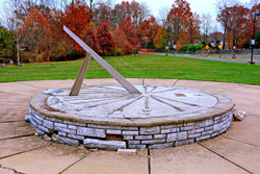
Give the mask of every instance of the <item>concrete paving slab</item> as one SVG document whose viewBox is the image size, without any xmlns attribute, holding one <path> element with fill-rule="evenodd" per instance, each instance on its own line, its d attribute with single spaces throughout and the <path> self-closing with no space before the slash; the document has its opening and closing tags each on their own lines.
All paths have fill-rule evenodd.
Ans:
<svg viewBox="0 0 260 174">
<path fill-rule="evenodd" d="M 3 122 L 20 121 L 24 121 L 25 117 L 25 116 L 29 114 L 29 108 L 28 110 L 29 102 L 22 103 L 16 104 L 18 103 L 2 103 L 0 102 L 1 107 L 0 112 L 0 123 Z"/>
<path fill-rule="evenodd" d="M 232 89 L 240 87 L 240 84 L 231 83 L 215 82 L 202 81 L 186 80 L 179 80 L 176 84 L 176 86 L 180 86 L 192 88 L 201 89 L 207 90 L 211 92 L 218 93 L 225 91 L 232 90 Z"/>
<path fill-rule="evenodd" d="M 12 139 L 4 140 L 0 141 L 0 159 L 11 155 L 23 152 L 34 149 L 46 146 L 49 144 L 47 142 L 40 139 L 39 137 L 35 136 L 30 136 L 28 137 L 24 137 Z"/>
<path fill-rule="evenodd" d="M 259 128 L 260 122 L 260 117 L 248 116 L 241 121 L 233 121 L 231 128 L 223 135 L 225 137 L 236 140 L 242 142 L 250 144 L 255 146 L 260 147 L 260 126 Z"/>
<path fill-rule="evenodd" d="M 25 103 L 29 103 L 29 102 L 31 98 L 30 96 L 18 95 L 8 94 L 4 93 L 0 93 L 0 104 L 11 103 L 18 104 Z"/>
<path fill-rule="evenodd" d="M 89 154 L 82 160 L 63 173 L 67 174 L 83 174 L 87 173 L 96 174 L 104 174 L 102 173 L 111 174 L 144 174 L 148 174 L 148 167 L 147 152 L 146 150 L 142 150 L 137 152 L 137 155 L 118 155 L 117 152 L 107 151 L 99 151 L 93 152 Z"/>
<path fill-rule="evenodd" d="M 40 93 L 43 89 L 22 84 L 22 82 L 11 82 L 9 83 L 0 83 L 0 93 L 13 94 L 21 95 L 26 96 L 34 96 Z"/>
<path fill-rule="evenodd" d="M 19 82 L 19 83 L 29 86 L 36 88 L 38 88 L 43 91 L 45 90 L 59 88 L 72 88 L 73 85 L 75 80 L 71 79 L 69 80 L 52 80 L 36 81 L 29 81 Z"/>
<path fill-rule="evenodd" d="M 260 148 L 240 142 L 225 138 L 221 137 L 219 137 L 214 139 L 202 142 L 202 144 L 212 150 L 228 159 L 246 169 L 252 173 L 256 174 L 260 174 Z"/>
<path fill-rule="evenodd" d="M 170 148 L 158 150 L 151 150 L 151 173 L 154 174 L 199 174 L 217 173 L 226 174 L 245 174 L 248 173 L 233 164 L 225 160 L 217 155 L 202 147 L 197 144 L 187 145 L 179 147 L 174 148 Z"/>
<path fill-rule="evenodd" d="M 22 121 L 23 122 L 16 122 L 4 123 L 0 123 L 0 140 L 3 139 L 11 138 L 13 137 L 22 136 L 30 134 L 34 134 L 36 132 L 31 128 L 30 123 L 26 123 Z"/>
<path fill-rule="evenodd" d="M 0 160 L 0 164 L 2 165 L 2 168 L 10 168 L 14 169 L 19 172 L 29 174 L 39 174 L 37 173 L 51 174 L 58 173 L 62 171 L 66 168 L 80 159 L 85 155 L 86 155 L 87 151 L 77 148 L 69 146 L 59 145 L 53 145 L 48 147 L 35 150 L 27 152 L 13 156 Z"/>
<path fill-rule="evenodd" d="M 16 174 L 14 170 L 5 168 L 0 168 L 0 173 L 3 174 Z"/>
</svg>

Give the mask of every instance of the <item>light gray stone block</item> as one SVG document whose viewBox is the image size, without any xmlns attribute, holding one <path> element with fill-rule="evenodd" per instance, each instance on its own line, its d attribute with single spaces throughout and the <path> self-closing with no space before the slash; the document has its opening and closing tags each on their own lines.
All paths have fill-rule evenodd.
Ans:
<svg viewBox="0 0 260 174">
<path fill-rule="evenodd" d="M 63 123 L 70 125 L 80 126 L 85 127 L 86 127 L 87 124 L 83 123 L 75 122 L 67 121 L 63 121 Z"/>
<path fill-rule="evenodd" d="M 44 127 L 40 125 L 38 125 L 37 128 L 38 128 L 46 133 L 52 133 L 52 131 L 51 131 L 47 128 Z"/>
<path fill-rule="evenodd" d="M 140 144 L 140 141 L 136 140 L 130 140 L 132 141 L 128 141 L 128 145 L 135 145 Z"/>
<path fill-rule="evenodd" d="M 43 136 L 45 133 L 45 132 L 37 128 L 35 128 L 33 129 L 37 132 L 35 133 L 38 133 L 39 136 Z"/>
<path fill-rule="evenodd" d="M 72 134 L 67 134 L 67 137 L 74 139 L 80 140 L 84 140 L 86 138 L 83 136 Z"/>
<path fill-rule="evenodd" d="M 126 130 L 136 130 L 137 132 L 138 128 L 139 127 L 127 127 L 113 126 L 99 125 L 92 124 L 88 124 L 87 127 L 96 128 L 107 129 L 111 129 Z"/>
<path fill-rule="evenodd" d="M 210 135 L 211 137 L 215 137 L 219 135 L 219 133 L 217 132 L 215 132 Z"/>
<path fill-rule="evenodd" d="M 195 129 L 188 131 L 188 134 L 192 134 L 199 133 L 204 131 L 204 128 L 198 128 L 200 129 Z"/>
<path fill-rule="evenodd" d="M 66 137 L 67 135 L 67 133 L 60 131 L 58 131 L 58 135 L 60 135 Z"/>
<path fill-rule="evenodd" d="M 161 149 L 166 148 L 173 147 L 173 143 L 166 143 L 162 144 L 158 144 L 148 145 L 148 149 L 152 150 L 153 149 Z"/>
<path fill-rule="evenodd" d="M 79 145 L 79 141 L 78 140 L 74 140 L 69 138 L 62 137 L 59 135 L 55 136 L 57 137 L 57 142 L 62 143 L 60 144 L 65 144 L 78 147 Z"/>
<path fill-rule="evenodd" d="M 122 131 L 121 130 L 117 130 L 107 129 L 106 132 L 107 134 L 120 135 L 122 134 Z"/>
<path fill-rule="evenodd" d="M 45 117 L 38 113 L 34 114 L 34 117 L 39 120 L 42 121 L 46 118 Z"/>
<path fill-rule="evenodd" d="M 201 133 L 202 136 L 210 134 L 214 133 L 213 132 L 212 130 L 207 130 L 209 131 L 205 131 Z"/>
<path fill-rule="evenodd" d="M 111 150 L 126 149 L 126 143 L 123 141 L 105 141 L 96 139 L 92 139 L 88 138 L 84 140 L 84 146 L 88 148 L 98 148 L 107 150 Z"/>
<path fill-rule="evenodd" d="M 193 122 L 189 122 L 191 123 L 184 123 L 184 126 L 187 127 L 191 126 L 195 126 L 195 123 Z"/>
<path fill-rule="evenodd" d="M 26 115 L 25 118 L 25 122 L 30 122 L 30 118 L 31 116 L 30 115 Z"/>
<path fill-rule="evenodd" d="M 157 139 L 153 140 L 144 140 L 140 142 L 143 144 L 159 144 L 164 143 L 167 141 L 164 139 Z"/>
<path fill-rule="evenodd" d="M 205 140 L 210 138 L 210 135 L 206 135 L 196 138 L 196 141 L 200 141 Z"/>
<path fill-rule="evenodd" d="M 140 133 L 137 131 L 123 131 L 123 135 L 138 135 Z"/>
<path fill-rule="evenodd" d="M 57 127 L 67 128 L 69 126 L 67 124 L 59 123 L 54 123 L 54 126 Z"/>
<path fill-rule="evenodd" d="M 31 126 L 34 128 L 37 128 L 38 124 L 32 119 L 30 119 Z"/>
<path fill-rule="evenodd" d="M 105 131 L 104 129 L 88 128 L 82 127 L 78 127 L 77 132 L 78 135 L 80 135 L 94 137 L 105 138 L 106 136 Z"/>
<path fill-rule="evenodd" d="M 156 127 L 150 127 L 140 128 L 140 134 L 159 134 L 160 131 L 160 127 L 158 126 L 154 126 Z"/>
<path fill-rule="evenodd" d="M 190 134 L 189 133 L 188 138 L 196 138 L 201 136 L 201 133 L 196 133 L 194 134 Z"/>
<path fill-rule="evenodd" d="M 157 139 L 161 139 L 166 138 L 166 134 L 157 134 L 153 136 L 155 137 L 153 138 Z"/>
<path fill-rule="evenodd" d="M 152 139 L 152 135 L 138 135 L 134 137 L 136 138 L 134 139 L 139 140 L 147 140 Z"/>
<path fill-rule="evenodd" d="M 180 141 L 176 141 L 175 144 L 175 146 L 181 146 L 187 144 L 191 144 L 195 142 L 195 140 L 194 139 L 190 139 L 188 140 Z"/>
<path fill-rule="evenodd" d="M 213 126 L 209 126 L 205 127 L 205 129 L 206 131 L 214 129 L 213 128 Z"/>
<path fill-rule="evenodd" d="M 77 126 L 73 125 L 68 125 L 69 130 L 70 129 L 72 129 L 76 130 L 77 128 Z"/>
<path fill-rule="evenodd" d="M 184 125 L 182 124 L 175 124 L 173 125 L 163 125 L 162 124 L 161 129 L 167 129 L 174 128 L 181 127 Z"/>
<path fill-rule="evenodd" d="M 134 136 L 124 136 L 124 140 L 133 140 L 134 138 Z"/>
<path fill-rule="evenodd" d="M 187 139 L 187 132 L 179 132 L 177 133 L 171 133 L 167 135 L 167 142 L 171 142 L 176 141 L 183 140 Z"/>
<path fill-rule="evenodd" d="M 179 128 L 171 128 L 169 129 L 165 129 L 161 130 L 161 133 L 172 133 L 180 131 L 179 130 Z"/>
<path fill-rule="evenodd" d="M 43 126 L 49 128 L 49 129 L 53 129 L 53 122 L 46 120 L 43 121 Z"/>
<path fill-rule="evenodd" d="M 193 130 L 195 127 L 196 126 L 190 126 L 186 127 L 181 127 L 181 131 Z"/>
<path fill-rule="evenodd" d="M 219 131 L 220 130 L 226 127 L 226 123 L 228 122 L 220 122 L 220 123 L 213 125 L 213 132 Z"/>
<path fill-rule="evenodd" d="M 197 122 L 197 127 L 201 128 L 199 127 L 205 127 L 213 125 L 213 119 L 207 119 L 209 120 L 205 120 Z"/>
<path fill-rule="evenodd" d="M 128 148 L 132 149 L 136 149 L 141 150 L 146 148 L 146 145 L 128 145 Z"/>
<path fill-rule="evenodd" d="M 38 120 L 36 117 L 32 116 L 31 119 L 39 125 L 42 125 L 42 121 Z"/>
<path fill-rule="evenodd" d="M 76 130 L 74 130 L 66 128 L 55 126 L 54 125 L 54 130 L 66 132 L 67 133 L 76 134 Z"/>
</svg>

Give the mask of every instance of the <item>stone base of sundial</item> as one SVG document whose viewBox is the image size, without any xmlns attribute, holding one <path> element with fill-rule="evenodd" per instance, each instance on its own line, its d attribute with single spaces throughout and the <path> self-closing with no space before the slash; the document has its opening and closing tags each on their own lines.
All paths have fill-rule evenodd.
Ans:
<svg viewBox="0 0 260 174">
<path fill-rule="evenodd" d="M 119 85 L 113 85 L 111 86 L 98 86 L 83 88 L 81 90 L 79 96 L 69 96 L 70 90 L 65 88 L 60 92 L 53 95 L 41 95 L 32 99 L 30 103 L 31 126 L 41 135 L 46 134 L 50 136 L 56 134 L 57 142 L 75 146 L 83 145 L 88 148 L 96 148 L 114 150 L 126 148 L 135 149 L 142 149 L 147 148 L 152 149 L 178 146 L 193 143 L 218 136 L 226 131 L 231 125 L 234 103 L 229 99 L 219 95 L 206 92 L 199 90 L 173 86 L 151 85 L 134 85 L 142 94 L 129 94 L 124 88 Z"/>
</svg>

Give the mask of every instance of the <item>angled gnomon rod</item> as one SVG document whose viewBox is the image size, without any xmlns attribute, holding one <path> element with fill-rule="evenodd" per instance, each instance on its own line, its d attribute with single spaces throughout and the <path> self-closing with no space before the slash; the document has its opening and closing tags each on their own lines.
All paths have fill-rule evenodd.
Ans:
<svg viewBox="0 0 260 174">
<path fill-rule="evenodd" d="M 129 82 L 119 73 L 109 64 L 102 58 L 93 50 L 86 44 L 77 36 L 70 30 L 65 26 L 63 26 L 64 31 L 76 41 L 84 50 L 90 54 L 90 57 L 92 57 L 109 73 L 131 94 L 140 94 L 142 93 L 138 90 Z M 79 80 L 78 81 L 79 76 L 75 82 L 74 86 L 77 86 L 77 89 L 80 88 L 83 79 Z M 71 95 L 76 94 L 77 94 L 77 90 L 74 94 L 74 91 L 71 91 Z M 82 74 L 86 75 L 82 72 L 80 72 L 79 75 Z M 83 69 L 84 64 L 84 62 L 82 68 L 83 70 L 84 68 Z M 87 68 L 87 65 L 84 67 Z M 78 83 L 78 85 L 75 84 Z M 81 84 L 80 82 L 81 80 Z M 82 79 L 82 76 L 81 77 Z M 84 79 L 84 76 L 83 77 Z"/>
</svg>

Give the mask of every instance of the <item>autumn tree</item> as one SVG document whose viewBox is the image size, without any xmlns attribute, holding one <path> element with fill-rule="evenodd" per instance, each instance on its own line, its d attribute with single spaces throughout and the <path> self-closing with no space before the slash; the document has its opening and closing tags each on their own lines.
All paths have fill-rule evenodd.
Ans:
<svg viewBox="0 0 260 174">
<path fill-rule="evenodd" d="M 138 30 L 138 36 L 141 38 L 142 42 L 142 46 L 146 45 L 147 46 L 151 48 L 155 47 L 154 46 L 154 39 L 156 36 L 159 25 L 153 15 L 152 17 L 151 15 L 150 19 L 146 20 L 143 21 L 139 29 Z"/>
<path fill-rule="evenodd" d="M 92 28 L 88 26 L 89 27 L 86 27 L 83 33 L 83 37 L 82 37 L 84 42 L 96 52 L 98 52 L 99 48 L 99 46 L 98 41 L 94 32 Z"/>
<path fill-rule="evenodd" d="M 168 29 L 170 36 L 170 41 L 172 45 L 175 43 L 179 42 L 182 44 L 186 44 L 188 36 L 187 35 L 188 22 L 192 15 L 191 8 L 190 10 L 190 5 L 187 1 L 183 0 L 175 0 L 174 4 L 173 4 L 171 9 L 167 17 Z"/>
<path fill-rule="evenodd" d="M 189 19 L 188 24 L 188 34 L 189 44 L 193 44 L 195 41 L 195 40 L 200 38 L 200 26 L 201 22 L 198 14 L 194 13 Z"/>
<path fill-rule="evenodd" d="M 133 48 L 129 43 L 126 36 L 125 32 L 121 29 L 120 28 L 116 28 L 112 33 L 112 37 L 115 44 L 117 50 L 122 51 L 122 54 L 128 54 L 131 50 L 132 52 Z"/>
<path fill-rule="evenodd" d="M 135 49 L 139 47 L 139 41 L 137 35 L 137 30 L 130 17 L 131 16 L 126 16 L 123 20 L 120 27 L 124 32 L 126 35 L 128 41 Z"/>
<path fill-rule="evenodd" d="M 168 38 L 167 33 L 164 27 L 160 27 L 162 28 L 159 28 L 156 36 L 154 40 L 156 50 L 157 49 L 164 49 L 168 44 Z"/>
<path fill-rule="evenodd" d="M 103 56 L 107 55 L 115 49 L 115 45 L 111 35 L 108 30 L 108 26 L 104 23 L 102 24 L 98 27 L 97 36 L 98 41 L 101 51 L 102 49 L 102 54 Z"/>
<path fill-rule="evenodd" d="M 23 30 L 31 40 L 36 51 L 36 61 L 39 62 L 39 56 L 38 58 L 39 48 L 46 43 L 46 38 L 48 38 L 50 34 L 50 30 L 49 25 L 47 21 L 44 17 L 37 9 L 33 8 L 32 8 L 29 16 L 25 19 L 23 27 Z"/>
</svg>

